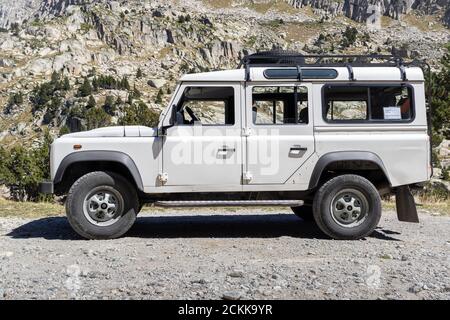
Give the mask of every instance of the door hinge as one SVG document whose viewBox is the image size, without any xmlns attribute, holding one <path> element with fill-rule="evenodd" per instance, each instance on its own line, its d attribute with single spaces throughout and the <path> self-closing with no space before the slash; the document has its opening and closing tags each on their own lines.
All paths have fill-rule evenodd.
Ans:
<svg viewBox="0 0 450 320">
<path fill-rule="evenodd" d="M 158 180 L 162 183 L 166 183 L 168 180 L 168 174 L 164 172 L 159 174 L 158 175 Z"/>
<path fill-rule="evenodd" d="M 253 177 L 251 173 L 252 172 L 246 171 L 248 172 L 244 172 L 243 175 L 243 180 L 245 183 L 249 183 L 252 179 Z"/>
<path fill-rule="evenodd" d="M 245 127 L 243 129 L 243 136 L 247 136 L 247 137 L 251 135 L 252 131 L 251 133 L 251 128 Z"/>
</svg>

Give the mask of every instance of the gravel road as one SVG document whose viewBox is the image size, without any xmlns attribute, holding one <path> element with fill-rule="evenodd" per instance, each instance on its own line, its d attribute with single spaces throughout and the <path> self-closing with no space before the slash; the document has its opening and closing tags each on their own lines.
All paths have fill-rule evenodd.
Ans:
<svg viewBox="0 0 450 320">
<path fill-rule="evenodd" d="M 202 299 L 206 298 L 219 299 L 450 299 L 450 217 L 421 214 L 421 224 L 399 223 L 392 212 L 385 213 L 376 232 L 366 239 L 357 241 L 338 241 L 326 239 L 312 222 L 304 222 L 285 209 L 268 211 L 254 208 L 239 210 L 170 210 L 153 213 L 143 213 L 125 238 L 107 241 L 82 241 L 71 229 L 64 216 L 32 219 L 12 218 L 0 218 L 0 299 Z"/>
</svg>

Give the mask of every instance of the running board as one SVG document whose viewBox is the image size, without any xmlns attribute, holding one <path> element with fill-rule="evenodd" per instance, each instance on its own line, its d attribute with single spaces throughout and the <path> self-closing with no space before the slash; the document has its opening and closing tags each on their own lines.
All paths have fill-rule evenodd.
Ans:
<svg viewBox="0 0 450 320">
<path fill-rule="evenodd" d="M 168 207 L 212 207 L 247 206 L 287 206 L 291 207 L 302 206 L 304 202 L 301 200 L 241 200 L 233 201 L 223 200 L 225 201 L 220 200 L 218 201 L 158 201 L 154 203 L 155 206 Z"/>
</svg>

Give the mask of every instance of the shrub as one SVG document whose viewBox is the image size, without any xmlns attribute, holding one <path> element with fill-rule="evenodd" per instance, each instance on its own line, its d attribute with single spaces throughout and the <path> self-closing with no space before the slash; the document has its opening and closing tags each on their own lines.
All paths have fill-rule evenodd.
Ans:
<svg viewBox="0 0 450 320">
<path fill-rule="evenodd" d="M 124 115 L 117 121 L 121 125 L 141 125 L 150 127 L 154 127 L 158 124 L 159 115 L 158 113 L 148 108 L 148 106 L 144 102 L 140 101 L 137 103 L 133 104 L 129 107 L 125 108 Z"/>
<path fill-rule="evenodd" d="M 0 182 L 9 188 L 12 198 L 16 200 L 37 200 L 43 196 L 39 196 L 38 186 L 39 182 L 49 178 L 49 149 L 52 139 L 48 131 L 45 134 L 40 146 L 32 149 L 28 149 L 20 144 L 8 151 L 0 147 Z"/>
<path fill-rule="evenodd" d="M 114 115 L 115 111 L 116 111 L 116 107 L 114 99 L 114 97 L 110 95 L 109 94 L 106 98 L 105 102 L 103 106 L 104 111 L 108 114 L 110 115 Z"/>
<path fill-rule="evenodd" d="M 450 181 L 450 172 L 448 168 L 443 168 L 442 171 L 442 179 L 448 181 Z"/>
<path fill-rule="evenodd" d="M 163 100 L 163 96 L 164 94 L 162 90 L 163 89 L 160 89 L 157 94 L 156 98 L 155 99 L 155 103 L 160 104 L 162 104 Z"/>
<path fill-rule="evenodd" d="M 77 95 L 80 97 L 86 97 L 91 95 L 92 93 L 92 87 L 90 82 L 88 78 L 84 78 L 83 84 L 79 87 Z"/>
<path fill-rule="evenodd" d="M 354 44 L 356 41 L 358 33 L 358 30 L 354 27 L 347 26 L 344 32 L 342 32 L 342 39 L 341 44 L 343 48 L 346 48 Z"/>
<path fill-rule="evenodd" d="M 111 121 L 111 116 L 106 113 L 102 108 L 90 108 L 86 113 L 86 128 L 87 130 L 91 130 L 96 128 L 103 127 L 110 125 Z"/>
<path fill-rule="evenodd" d="M 86 106 L 88 109 L 96 107 L 96 103 L 95 98 L 91 95 L 90 95 Z"/>
<path fill-rule="evenodd" d="M 20 92 L 16 93 L 11 93 L 8 100 L 8 105 L 9 107 L 15 105 L 22 105 L 24 101 L 23 96 L 24 95 Z"/>
<path fill-rule="evenodd" d="M 43 109 L 55 96 L 65 96 L 61 91 L 66 91 L 70 90 L 70 83 L 68 78 L 66 77 L 61 81 L 61 74 L 57 72 L 53 72 L 50 81 L 41 84 L 36 86 L 33 90 L 30 99 L 33 105 L 33 112 Z"/>
<path fill-rule="evenodd" d="M 141 68 L 139 67 L 136 73 L 136 78 L 140 79 L 141 78 L 143 77 L 143 73 Z"/>
</svg>

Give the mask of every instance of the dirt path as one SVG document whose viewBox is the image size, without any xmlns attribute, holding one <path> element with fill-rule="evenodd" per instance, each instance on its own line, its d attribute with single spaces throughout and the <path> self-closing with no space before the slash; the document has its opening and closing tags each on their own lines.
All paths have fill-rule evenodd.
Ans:
<svg viewBox="0 0 450 320">
<path fill-rule="evenodd" d="M 325 239 L 314 224 L 304 222 L 284 209 L 268 212 L 255 209 L 232 211 L 228 210 L 202 211 L 165 211 L 154 214 L 143 213 L 126 237 L 109 241 L 81 241 L 71 229 L 65 217 L 53 217 L 37 219 L 0 218 L 0 299 L 62 298 L 95 299 L 109 298 L 158 299 L 246 298 L 251 299 L 356 299 L 450 299 L 450 217 L 422 215 L 420 224 L 398 223 L 393 213 L 385 213 L 377 231 L 368 239 L 357 241 L 337 241 Z"/>
</svg>

